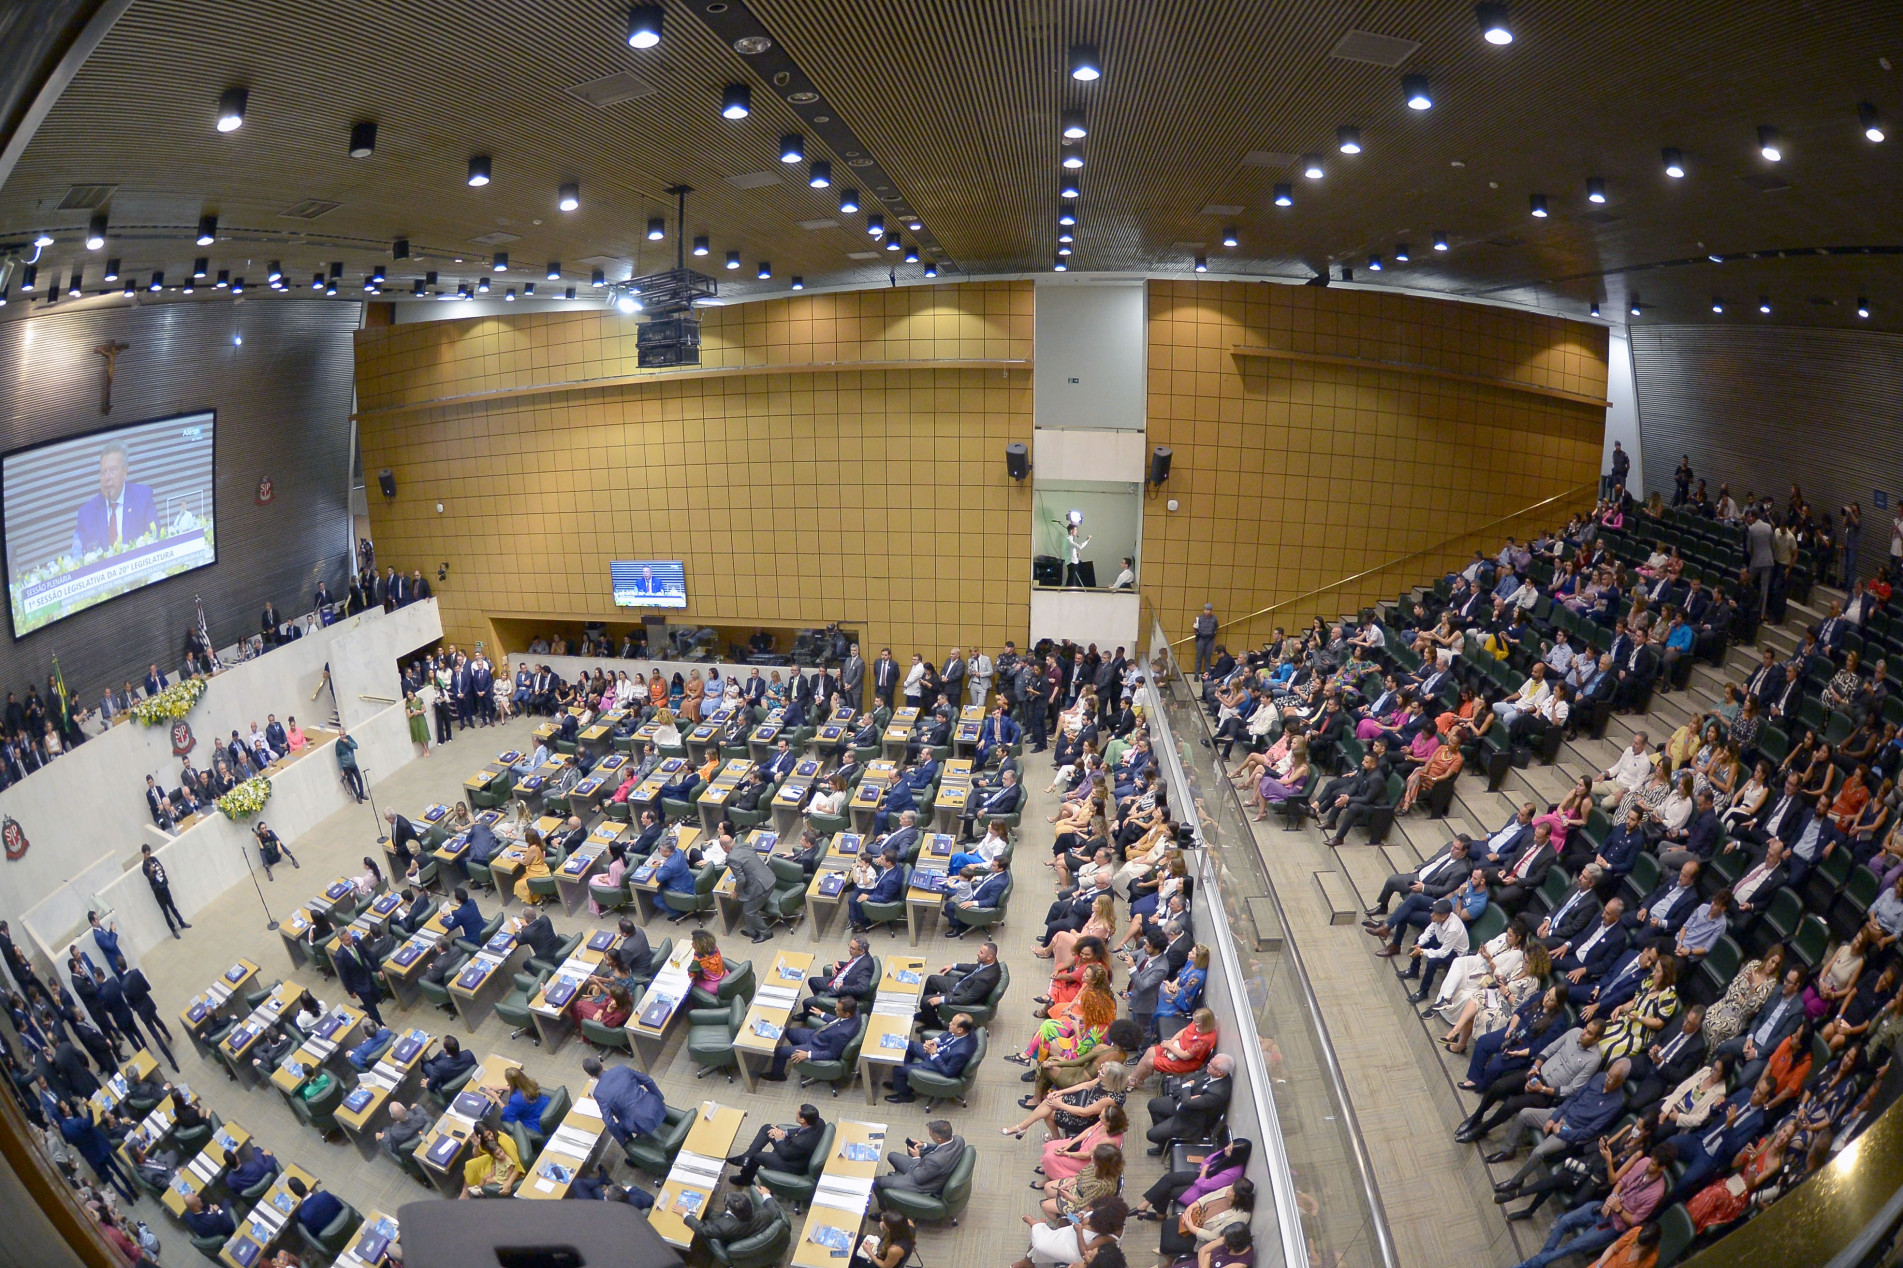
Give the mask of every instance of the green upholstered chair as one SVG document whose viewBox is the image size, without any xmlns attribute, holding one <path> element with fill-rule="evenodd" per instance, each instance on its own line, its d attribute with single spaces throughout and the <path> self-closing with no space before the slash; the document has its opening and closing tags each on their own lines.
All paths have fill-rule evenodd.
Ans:
<svg viewBox="0 0 1903 1268">
<path fill-rule="evenodd" d="M 624 1158 L 632 1165 L 656 1179 L 665 1178 L 694 1123 L 697 1109 L 678 1109 L 665 1105 L 663 1123 L 651 1134 L 633 1139 L 623 1149 Z"/>
<path fill-rule="evenodd" d="M 802 1090 L 813 1083 L 823 1082 L 829 1085 L 833 1097 L 837 1098 L 845 1087 L 849 1086 L 858 1067 L 865 1032 L 862 1025 L 860 1032 L 851 1040 L 837 1060 L 810 1059 L 796 1066 Z"/>
<path fill-rule="evenodd" d="M 862 897 L 859 901 L 859 910 L 868 926 L 887 926 L 890 931 L 896 932 L 905 921 L 906 913 L 905 891 L 909 889 L 911 868 L 905 864 L 900 864 L 905 880 L 898 898 L 890 902 L 873 902 Z"/>
<path fill-rule="evenodd" d="M 952 1017 L 961 1013 L 968 1015 L 981 1029 L 990 1023 L 995 1016 L 1002 999 L 1008 990 L 1011 981 L 1009 965 L 999 961 L 1000 974 L 999 982 L 981 1003 L 960 1005 L 947 1002 L 939 1005 L 937 1011 L 941 1020 L 948 1026 Z"/>
<path fill-rule="evenodd" d="M 539 1047 L 540 1038 L 535 1030 L 530 1003 L 547 976 L 532 970 L 513 974 L 513 989 L 496 1002 L 494 1010 L 497 1017 L 512 1028 L 511 1039 L 526 1036 Z"/>
<path fill-rule="evenodd" d="M 664 890 L 660 892 L 663 904 L 676 914 L 671 919 L 677 923 L 689 916 L 702 916 L 716 908 L 716 901 L 713 891 L 725 869 L 723 864 L 709 864 L 702 867 L 696 875 L 692 892 Z"/>
<path fill-rule="evenodd" d="M 607 1026 L 583 1016 L 579 1021 L 579 1028 L 584 1042 L 594 1049 L 609 1049 L 631 1053 L 631 1036 L 623 1026 Z"/>
<path fill-rule="evenodd" d="M 736 998 L 749 1002 L 757 989 L 757 979 L 752 961 L 746 960 L 730 965 L 725 976 L 712 993 L 696 986 L 691 990 L 688 1002 L 691 1009 L 721 1008 Z"/>
<path fill-rule="evenodd" d="M 498 910 L 483 926 L 479 939 L 473 941 L 460 938 L 455 940 L 455 947 L 466 954 L 472 956 L 478 953 L 486 943 L 500 931 L 506 918 L 505 912 Z"/>
<path fill-rule="evenodd" d="M 549 1094 L 549 1103 L 533 1125 L 518 1121 L 509 1125 L 518 1149 L 518 1153 L 526 1166 L 542 1148 L 572 1107 L 572 1100 L 566 1086 L 543 1090 Z"/>
<path fill-rule="evenodd" d="M 812 1201 L 821 1173 L 832 1155 L 836 1126 L 828 1122 L 823 1129 L 821 1138 L 805 1169 L 799 1172 L 782 1171 L 763 1167 L 756 1172 L 756 1181 L 780 1200 L 800 1207 Z"/>
<path fill-rule="evenodd" d="M 975 1030 L 976 1047 L 961 1073 L 955 1078 L 948 1078 L 923 1068 L 911 1070 L 908 1078 L 912 1091 L 926 1100 L 925 1110 L 929 1112 L 937 1101 L 954 1098 L 962 1108 L 977 1077 L 978 1069 L 988 1052 L 988 1030 L 982 1026 Z"/>
<path fill-rule="evenodd" d="M 879 1197 L 882 1208 L 897 1212 L 916 1222 L 949 1222 L 954 1226 L 970 1201 L 978 1151 L 968 1144 L 948 1177 L 941 1195 L 930 1195 L 917 1190 L 894 1188 L 881 1190 Z"/>
<path fill-rule="evenodd" d="M 417 987 L 419 994 L 438 1008 L 453 1014 L 456 1010 L 449 991 L 449 984 L 471 956 L 454 948 L 438 953 L 448 959 L 442 982 L 433 981 L 426 975 L 418 978 Z"/>
<path fill-rule="evenodd" d="M 362 1214 L 347 1202 L 342 1202 L 342 1208 L 337 1216 L 328 1226 L 314 1234 L 298 1220 L 296 1233 L 315 1258 L 333 1261 L 342 1251 L 363 1220 Z"/>
<path fill-rule="evenodd" d="M 748 999 L 735 995 L 722 1015 L 719 1009 L 702 1009 L 689 1016 L 713 1014 L 721 1019 L 690 1024 L 687 1039 L 687 1052 L 697 1067 L 697 1079 L 717 1070 L 726 1070 L 730 1082 L 738 1060 L 734 1045 L 750 1005 Z"/>
<path fill-rule="evenodd" d="M 706 1238 L 705 1243 L 714 1262 L 724 1268 L 769 1268 L 778 1263 L 791 1243 L 792 1234 L 790 1219 L 782 1212 L 769 1228 L 755 1235 L 728 1243 Z"/>
<path fill-rule="evenodd" d="M 554 955 L 546 960 L 532 957 L 526 962 L 528 968 L 535 972 L 551 976 L 581 944 L 586 934 L 586 930 L 570 935 L 560 943 Z"/>
</svg>

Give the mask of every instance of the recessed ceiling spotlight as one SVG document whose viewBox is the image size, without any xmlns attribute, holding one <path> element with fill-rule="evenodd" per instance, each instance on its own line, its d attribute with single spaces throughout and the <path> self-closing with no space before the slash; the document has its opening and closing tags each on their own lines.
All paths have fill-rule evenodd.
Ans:
<svg viewBox="0 0 1903 1268">
<path fill-rule="evenodd" d="M 1368 258 L 1367 267 L 1372 272 L 1377 272 L 1382 271 L 1383 266 L 1382 257 L 1378 254 L 1371 254 Z"/>
<path fill-rule="evenodd" d="M 1437 252 L 1447 252 L 1450 248 L 1448 235 L 1444 233 L 1435 233 L 1433 241 L 1433 249 Z"/>
<path fill-rule="evenodd" d="M 492 267 L 493 271 L 497 273 L 506 273 L 509 269 L 509 255 L 505 252 L 497 252 L 493 254 Z"/>
<path fill-rule="evenodd" d="M 215 284 L 216 289 L 227 289 L 230 285 L 230 275 L 229 270 L 219 270 Z"/>
<path fill-rule="evenodd" d="M 790 289 L 795 290 L 804 290 L 804 281 L 802 276 L 796 275 L 790 279 Z"/>
<path fill-rule="evenodd" d="M 1505 46 L 1511 44 L 1514 38 L 1508 19 L 1508 6 L 1503 3 L 1478 3 L 1474 9 L 1484 40 L 1496 46 Z"/>
<path fill-rule="evenodd" d="M 741 260 L 739 250 L 729 250 L 726 254 L 725 263 L 725 267 L 730 270 L 737 270 L 740 266 Z"/>
<path fill-rule="evenodd" d="M 1860 318 L 1867 319 L 1870 315 L 1868 298 L 1860 296 L 1857 301 L 1856 308 L 1856 315 Z"/>
<path fill-rule="evenodd" d="M 1661 152 L 1664 169 L 1667 176 L 1676 179 L 1681 179 L 1687 174 L 1681 150 L 1676 147 L 1665 147 Z"/>
<path fill-rule="evenodd" d="M 1337 128 L 1337 139 L 1339 151 L 1345 154 L 1358 154 L 1362 152 L 1362 147 L 1358 127 L 1346 125 Z"/>
<path fill-rule="evenodd" d="M 884 219 L 881 213 L 870 213 L 867 217 L 866 231 L 869 235 L 878 236 L 882 235 L 885 231 Z"/>
<path fill-rule="evenodd" d="M 102 209 L 95 212 L 90 221 L 85 241 L 87 248 L 96 251 L 102 249 L 105 244 L 108 225 L 108 212 Z"/>
<path fill-rule="evenodd" d="M 892 252 L 900 251 L 902 239 L 900 235 L 896 230 L 885 236 L 883 245 L 885 250 Z"/>
<path fill-rule="evenodd" d="M 1279 183 L 1274 186 L 1273 201 L 1275 206 L 1287 208 L 1293 205 L 1292 185 L 1284 183 Z"/>
<path fill-rule="evenodd" d="M 1060 181 L 1059 198 L 1073 199 L 1080 196 L 1080 186 L 1074 175 L 1065 174 Z"/>
<path fill-rule="evenodd" d="M 553 281 L 558 280 L 561 276 L 561 265 L 559 261 L 550 261 L 548 263 L 545 276 L 547 280 Z"/>
<path fill-rule="evenodd" d="M 1098 80 L 1102 74 L 1102 65 L 1096 46 L 1089 44 L 1077 44 L 1070 47 L 1068 60 L 1069 72 L 1072 78 L 1079 81 L 1089 82 Z"/>
<path fill-rule="evenodd" d="M 651 48 L 661 43 L 664 15 L 660 5 L 637 5 L 631 8 L 629 16 L 627 40 L 630 46 L 639 49 Z"/>
<path fill-rule="evenodd" d="M 212 245 L 216 239 L 218 220 L 217 215 L 201 215 L 196 236 L 196 244 L 202 246 Z"/>
<path fill-rule="evenodd" d="M 1323 157 L 1319 152 L 1304 154 L 1302 161 L 1304 177 L 1313 180 L 1323 179 L 1325 173 Z"/>
<path fill-rule="evenodd" d="M 759 265 L 757 275 L 759 279 L 764 280 L 770 279 L 772 275 L 771 265 L 769 261 L 763 259 Z"/>
<path fill-rule="evenodd" d="M 1072 143 L 1066 143 L 1060 147 L 1060 162 L 1064 168 L 1075 170 L 1080 169 L 1084 166 L 1083 148 L 1080 144 Z"/>
<path fill-rule="evenodd" d="M 231 88 L 221 94 L 216 126 L 221 133 L 229 133 L 241 127 L 244 121 L 248 97 L 248 91 L 243 88 Z"/>
<path fill-rule="evenodd" d="M 1758 146 L 1762 157 L 1770 162 L 1780 162 L 1782 157 L 1781 144 L 1778 132 L 1773 126 L 1761 125 L 1757 128 Z"/>
<path fill-rule="evenodd" d="M 1865 102 L 1858 105 L 1859 124 L 1867 140 L 1879 144 L 1886 139 L 1878 109 L 1873 103 Z"/>
<path fill-rule="evenodd" d="M 1239 230 L 1233 226 L 1224 229 L 1222 237 L 1222 245 L 1227 248 L 1234 248 L 1239 246 Z"/>
<path fill-rule="evenodd" d="M 779 152 L 780 162 L 787 164 L 795 164 L 805 160 L 803 137 L 799 134 L 786 134 L 780 139 Z"/>
<path fill-rule="evenodd" d="M 647 238 L 651 241 L 659 241 L 665 237 L 665 222 L 664 217 L 657 216 L 649 218 L 647 226 Z"/>
<path fill-rule="evenodd" d="M 860 208 L 858 189 L 845 188 L 841 190 L 839 209 L 842 214 L 855 214 Z"/>
<path fill-rule="evenodd" d="M 1404 77 L 1403 87 L 1405 101 L 1409 108 L 1418 111 L 1430 110 L 1434 103 L 1431 95 L 1428 77 L 1422 74 L 1411 74 Z"/>
<path fill-rule="evenodd" d="M 208 276 L 209 268 L 209 257 L 198 257 L 195 261 L 190 276 L 200 281 Z"/>
<path fill-rule="evenodd" d="M 1055 271 L 1062 272 L 1067 270 L 1067 264 L 1065 259 L 1061 256 L 1056 259 L 1053 267 Z"/>
<path fill-rule="evenodd" d="M 1529 210 L 1531 215 L 1537 218 L 1546 218 L 1549 214 L 1546 196 L 1542 194 L 1530 194 L 1529 199 Z"/>
<path fill-rule="evenodd" d="M 750 113 L 750 86 L 743 83 L 734 83 L 726 86 L 722 93 L 721 113 L 724 118 L 731 120 L 745 119 Z"/>
<path fill-rule="evenodd" d="M 271 283 L 282 282 L 283 274 L 280 262 L 273 259 L 270 263 L 267 275 L 267 281 Z"/>
<path fill-rule="evenodd" d="M 1772 310 L 1770 298 L 1766 295 L 1760 295 L 1758 302 L 1758 311 L 1762 314 L 1770 314 Z"/>
<path fill-rule="evenodd" d="M 579 208 L 579 188 L 578 183 L 570 182 L 560 185 L 558 193 L 558 209 L 564 212 L 570 212 Z"/>
<path fill-rule="evenodd" d="M 1409 243 L 1397 243 L 1393 253 L 1395 261 L 1404 263 L 1410 261 L 1411 253 Z"/>
<path fill-rule="evenodd" d="M 1604 178 L 1595 176 L 1587 178 L 1586 184 L 1588 201 L 1597 204 L 1604 204 L 1607 200 Z"/>
<path fill-rule="evenodd" d="M 491 159 L 488 154 L 472 155 L 468 162 L 467 184 L 472 187 L 482 187 L 491 182 Z"/>
<path fill-rule="evenodd" d="M 1082 140 L 1087 134 L 1084 111 L 1079 106 L 1063 110 L 1061 117 L 1061 136 L 1067 140 Z"/>
<path fill-rule="evenodd" d="M 590 283 L 592 287 L 599 288 L 605 286 L 605 271 L 599 267 L 592 270 Z"/>
<path fill-rule="evenodd" d="M 919 232 L 923 230 L 923 223 L 915 217 L 907 220 L 907 228 L 914 232 Z"/>
<path fill-rule="evenodd" d="M 365 120 L 356 122 L 352 125 L 348 150 L 349 157 L 356 159 L 365 159 L 372 156 L 375 149 L 377 133 L 377 123 Z"/>
<path fill-rule="evenodd" d="M 710 250 L 709 238 L 704 235 L 694 237 L 692 249 L 692 254 L 696 256 L 705 256 L 709 254 Z"/>
<path fill-rule="evenodd" d="M 121 260 L 117 258 L 112 258 L 108 260 L 103 280 L 107 282 L 114 282 L 120 279 Z"/>
<path fill-rule="evenodd" d="M 1713 296 L 1711 303 L 1711 312 L 1718 314 L 1722 314 L 1724 310 L 1721 297 Z"/>
<path fill-rule="evenodd" d="M 809 167 L 809 176 L 808 183 L 810 187 L 818 189 L 828 188 L 831 184 L 831 171 L 830 162 L 826 160 L 813 160 Z"/>
</svg>

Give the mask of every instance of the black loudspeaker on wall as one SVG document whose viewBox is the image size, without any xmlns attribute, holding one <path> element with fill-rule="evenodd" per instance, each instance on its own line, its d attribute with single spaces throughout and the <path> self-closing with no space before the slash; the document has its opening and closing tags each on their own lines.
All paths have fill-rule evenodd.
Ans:
<svg viewBox="0 0 1903 1268">
<path fill-rule="evenodd" d="M 397 491 L 395 479 L 390 469 L 381 469 L 378 474 L 378 481 L 382 494 L 388 499 L 394 499 Z"/>
<path fill-rule="evenodd" d="M 1153 485 L 1159 485 L 1167 481 L 1170 471 L 1172 459 L 1172 449 L 1162 446 L 1156 446 L 1152 453 L 1149 471 L 1148 482 Z"/>
<path fill-rule="evenodd" d="M 1028 451 L 1023 443 L 1010 443 L 1006 449 L 1007 472 L 1011 479 L 1022 481 L 1028 475 L 1029 469 Z"/>
</svg>

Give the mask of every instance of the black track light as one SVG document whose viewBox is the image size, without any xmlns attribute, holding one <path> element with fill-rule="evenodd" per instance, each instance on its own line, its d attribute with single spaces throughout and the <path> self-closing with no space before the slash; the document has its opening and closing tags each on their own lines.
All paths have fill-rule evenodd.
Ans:
<svg viewBox="0 0 1903 1268">
<path fill-rule="evenodd" d="M 1779 162 L 1782 158 L 1782 143 L 1777 129 L 1768 125 L 1760 125 L 1757 130 L 1758 144 L 1761 157 L 1770 162 Z"/>
<path fill-rule="evenodd" d="M 780 161 L 785 164 L 794 164 L 804 161 L 805 155 L 803 137 L 799 134 L 786 134 L 780 139 L 779 152 Z"/>
<path fill-rule="evenodd" d="M 654 47 L 660 43 L 662 38 L 664 17 L 662 7 L 658 5 L 636 5 L 629 11 L 627 42 L 632 48 L 645 49 Z"/>
<path fill-rule="evenodd" d="M 730 270 L 736 270 L 740 267 L 741 259 L 739 250 L 730 250 L 726 252 L 725 263 L 725 267 Z"/>
<path fill-rule="evenodd" d="M 72 270 L 69 280 L 69 286 L 68 293 L 71 298 L 77 299 L 83 296 L 83 269 L 76 265 Z"/>
<path fill-rule="evenodd" d="M 1686 174 L 1686 168 L 1681 150 L 1676 147 L 1664 147 L 1661 152 L 1662 161 L 1665 173 L 1669 177 L 1676 179 L 1683 178 Z"/>
<path fill-rule="evenodd" d="M 470 156 L 468 163 L 466 182 L 470 187 L 482 187 L 490 183 L 492 172 L 491 158 L 487 153 Z"/>
<path fill-rule="evenodd" d="M 209 266 L 209 257 L 196 257 L 190 276 L 196 280 L 202 280 L 208 276 Z"/>
<path fill-rule="evenodd" d="M 1474 10 L 1484 39 L 1489 43 L 1498 46 L 1510 45 L 1514 38 L 1509 22 L 1507 5 L 1503 3 L 1478 3 Z"/>
<path fill-rule="evenodd" d="M 245 288 L 244 279 L 241 277 L 233 279 L 230 288 L 232 295 L 239 295 L 243 293 Z"/>
<path fill-rule="evenodd" d="M 1411 249 L 1408 243 L 1397 243 L 1394 249 L 1393 256 L 1396 262 L 1405 263 L 1411 260 Z"/>
<path fill-rule="evenodd" d="M 103 280 L 107 282 L 115 282 L 119 280 L 122 261 L 118 258 L 112 258 L 108 260 Z"/>
<path fill-rule="evenodd" d="M 1630 300 L 1629 311 L 1630 315 L 1636 317 L 1641 316 L 1643 311 L 1641 301 L 1636 291 Z"/>
<path fill-rule="evenodd" d="M 600 288 L 605 286 L 605 271 L 599 267 L 592 270 L 590 283 L 593 288 Z"/>
<path fill-rule="evenodd" d="M 885 232 L 885 225 L 883 215 L 876 213 L 872 213 L 867 216 L 867 224 L 866 228 L 868 235 L 879 236 Z"/>
<path fill-rule="evenodd" d="M 813 160 L 809 167 L 808 185 L 819 190 L 831 186 L 831 171 L 830 162 L 826 160 Z"/>
<path fill-rule="evenodd" d="M 1232 226 L 1224 229 L 1222 237 L 1222 245 L 1227 248 L 1236 248 L 1239 244 L 1239 230 Z"/>
<path fill-rule="evenodd" d="M 1433 241 L 1433 249 L 1437 252 L 1446 252 L 1450 250 L 1448 235 L 1444 233 L 1435 233 Z"/>
<path fill-rule="evenodd" d="M 1368 258 L 1367 267 L 1372 272 L 1380 272 L 1383 268 L 1383 264 L 1382 257 L 1378 254 L 1371 254 Z"/>
<path fill-rule="evenodd" d="M 890 252 L 895 252 L 901 249 L 901 235 L 895 231 L 886 235 L 883 243 L 884 249 Z"/>
<path fill-rule="evenodd" d="M 935 262 L 927 261 L 924 266 L 923 275 L 928 278 L 935 278 L 938 274 L 938 269 Z"/>
<path fill-rule="evenodd" d="M 1604 178 L 1595 176 L 1587 178 L 1586 184 L 1588 201 L 1597 204 L 1603 204 L 1607 201 L 1606 188 Z"/>
<path fill-rule="evenodd" d="M 325 283 L 325 275 L 321 270 L 314 273 L 313 280 L 311 287 L 314 290 L 323 290 Z"/>
<path fill-rule="evenodd" d="M 1547 218 L 1549 214 L 1546 196 L 1542 194 L 1530 194 L 1529 199 L 1529 213 L 1536 218 Z"/>
<path fill-rule="evenodd" d="M 546 279 L 551 281 L 558 280 L 561 276 L 561 265 L 559 261 L 549 261 L 546 270 Z"/>
<path fill-rule="evenodd" d="M 219 270 L 215 285 L 216 289 L 228 289 L 230 285 L 230 274 L 229 270 Z"/>
<path fill-rule="evenodd" d="M 647 238 L 651 241 L 659 241 L 665 237 L 665 222 L 664 217 L 657 216 L 649 218 L 647 228 Z"/>
<path fill-rule="evenodd" d="M 767 280 L 771 278 L 772 274 L 770 261 L 762 260 L 759 264 L 757 273 L 757 277 L 761 280 Z"/>
<path fill-rule="evenodd" d="M 1059 184 L 1059 198 L 1072 199 L 1080 196 L 1080 186 L 1074 174 L 1067 171 L 1062 175 Z"/>
<path fill-rule="evenodd" d="M 1060 205 L 1058 220 L 1059 225 L 1068 226 L 1076 225 L 1077 220 L 1075 203 L 1065 202 Z"/>
<path fill-rule="evenodd" d="M 479 278 L 476 288 L 478 293 L 485 294 L 489 293 L 491 286 L 491 279 L 487 276 L 483 276 Z"/>
<path fill-rule="evenodd" d="M 243 88 L 231 88 L 221 94 L 217 119 L 217 130 L 223 133 L 229 133 L 241 127 L 244 121 L 249 92 Z"/>
<path fill-rule="evenodd" d="M 352 159 L 365 159 L 371 157 L 375 150 L 377 131 L 377 123 L 365 120 L 352 124 L 348 154 Z"/>
<path fill-rule="evenodd" d="M 1279 183 L 1274 186 L 1273 199 L 1274 205 L 1285 208 L 1293 205 L 1292 184 Z"/>
<path fill-rule="evenodd" d="M 1064 139 L 1073 141 L 1083 139 L 1087 134 L 1084 111 L 1079 106 L 1063 110 L 1061 117 L 1061 135 Z"/>
<path fill-rule="evenodd" d="M 1209 270 L 1206 256 L 1198 255 L 1194 259 L 1193 270 L 1198 273 L 1205 273 Z"/>
<path fill-rule="evenodd" d="M 1356 126 L 1345 125 L 1337 128 L 1337 138 L 1338 148 L 1341 153 L 1352 155 L 1362 153 L 1362 148 L 1359 130 Z"/>
<path fill-rule="evenodd" d="M 386 268 L 380 264 L 373 268 L 371 276 L 372 281 L 379 286 L 385 282 L 387 277 Z"/>
<path fill-rule="evenodd" d="M 97 251 L 105 247 L 108 225 L 108 212 L 104 209 L 99 209 L 94 213 L 89 222 L 85 242 L 87 249 Z"/>
<path fill-rule="evenodd" d="M 1423 74 L 1411 74 L 1404 77 L 1403 86 L 1405 102 L 1409 108 L 1418 111 L 1425 111 L 1432 108 L 1433 102 L 1428 77 Z"/>
<path fill-rule="evenodd" d="M 329 267 L 329 277 L 332 279 L 341 279 L 343 272 L 343 263 L 338 261 L 332 261 Z"/>
<path fill-rule="evenodd" d="M 742 83 L 735 83 L 725 86 L 722 94 L 721 113 L 724 118 L 731 120 L 745 119 L 750 113 L 750 105 L 751 93 L 749 85 Z"/>
<path fill-rule="evenodd" d="M 710 253 L 710 242 L 708 237 L 704 235 L 694 237 L 691 254 L 703 257 Z"/>
<path fill-rule="evenodd" d="M 1095 45 L 1089 44 L 1076 44 L 1070 48 L 1068 58 L 1069 73 L 1072 78 L 1081 82 L 1092 82 L 1101 78 L 1103 71 L 1101 58 Z"/>
<path fill-rule="evenodd" d="M 1885 140 L 1885 134 L 1878 109 L 1873 103 L 1863 102 L 1858 105 L 1859 125 L 1868 141 L 1879 144 Z"/>
<path fill-rule="evenodd" d="M 402 260 L 410 258 L 410 244 L 408 238 L 396 238 L 392 245 L 392 259 Z"/>
<path fill-rule="evenodd" d="M 579 184 L 574 182 L 568 182 L 560 185 L 558 191 L 558 209 L 564 212 L 571 212 L 577 210 L 579 206 Z"/>
<path fill-rule="evenodd" d="M 797 291 L 804 289 L 804 282 L 803 277 L 799 275 L 794 275 L 790 281 L 790 289 Z"/>
<path fill-rule="evenodd" d="M 161 291 L 164 286 L 164 275 L 162 271 L 155 271 L 152 275 L 148 287 L 149 291 L 155 293 Z"/>
<path fill-rule="evenodd" d="M 207 214 L 200 217 L 196 238 L 196 244 L 202 246 L 212 245 L 216 239 L 218 220 L 217 215 Z"/>
<path fill-rule="evenodd" d="M 1865 297 L 1859 296 L 1856 303 L 1856 315 L 1861 319 L 1867 319 L 1870 315 L 1870 305 L 1869 300 Z"/>
<path fill-rule="evenodd" d="M 267 282 L 274 284 L 282 281 L 283 273 L 280 262 L 273 259 L 270 263 L 267 275 Z"/>
<path fill-rule="evenodd" d="M 492 270 L 497 273 L 506 273 L 509 268 L 509 254 L 505 252 L 497 252 L 493 254 L 492 265 Z"/>
<path fill-rule="evenodd" d="M 842 214 L 854 214 L 860 210 L 859 193 L 857 189 L 848 187 L 841 190 L 839 209 Z"/>
</svg>

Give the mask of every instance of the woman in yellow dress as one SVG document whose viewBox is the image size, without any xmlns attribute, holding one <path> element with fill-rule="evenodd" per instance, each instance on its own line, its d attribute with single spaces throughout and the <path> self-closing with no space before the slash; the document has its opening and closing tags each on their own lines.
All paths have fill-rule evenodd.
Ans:
<svg viewBox="0 0 1903 1268">
<path fill-rule="evenodd" d="M 465 1165 L 461 1198 L 510 1197 L 525 1174 L 513 1136 L 486 1127 L 479 1130 L 471 1158 Z"/>
<path fill-rule="evenodd" d="M 551 874 L 541 836 L 534 828 L 529 828 L 525 834 L 524 843 L 524 859 L 514 889 L 515 896 L 527 905 L 536 905 L 541 899 L 529 891 L 529 881 L 534 878 L 548 878 Z"/>
</svg>

